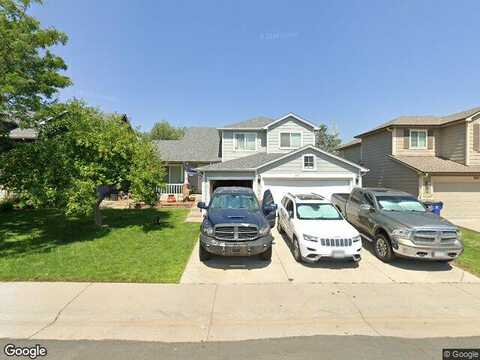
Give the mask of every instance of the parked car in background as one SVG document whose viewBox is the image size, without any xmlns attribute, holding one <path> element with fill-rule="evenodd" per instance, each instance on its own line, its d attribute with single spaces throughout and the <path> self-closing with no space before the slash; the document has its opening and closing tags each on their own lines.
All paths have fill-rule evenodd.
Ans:
<svg viewBox="0 0 480 360">
<path fill-rule="evenodd" d="M 277 227 L 280 234 L 285 233 L 291 243 L 295 260 L 299 262 L 303 261 L 314 262 L 324 258 L 345 258 L 360 262 L 362 245 L 360 233 L 345 220 L 333 204 L 320 195 L 314 194 L 289 194 L 283 197 L 279 210 Z"/>
<path fill-rule="evenodd" d="M 275 221 L 277 205 L 272 202 L 264 201 L 262 208 L 252 189 L 241 187 L 219 187 L 214 192 L 208 206 L 202 202 L 198 202 L 198 207 L 207 211 L 201 226 L 199 257 L 202 262 L 210 259 L 212 255 L 231 256 L 247 256 L 260 255 L 263 260 L 271 260 L 273 239 L 269 222 L 273 216 L 273 225 Z"/>
<path fill-rule="evenodd" d="M 349 194 L 332 194 L 332 203 L 339 209 L 349 222 L 357 228 L 369 241 L 373 242 L 374 252 L 379 259 L 386 262 L 390 261 L 397 255 L 404 257 L 422 259 L 430 259 L 442 261 L 451 261 L 463 253 L 463 245 L 461 241 L 459 229 L 447 220 L 427 210 L 423 203 L 408 193 L 384 188 L 356 188 Z"/>
</svg>

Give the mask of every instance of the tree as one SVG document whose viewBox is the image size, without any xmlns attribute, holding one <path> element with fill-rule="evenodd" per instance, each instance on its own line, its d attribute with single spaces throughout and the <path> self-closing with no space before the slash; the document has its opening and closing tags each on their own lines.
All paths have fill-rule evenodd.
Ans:
<svg viewBox="0 0 480 360">
<path fill-rule="evenodd" d="M 59 44 L 65 45 L 67 41 L 67 35 L 53 28 L 45 29 L 41 27 L 39 21 L 28 15 L 27 11 L 31 4 L 32 0 L 0 0 L 0 142 L 6 138 L 8 125 L 4 125 L 12 119 L 17 119 L 23 122 L 38 111 L 55 101 L 54 96 L 58 90 L 71 84 L 70 79 L 59 71 L 66 70 L 67 66 L 61 57 L 55 55 L 48 49 Z M 35 122 L 35 118 L 24 126 L 32 126 Z M 34 2 L 41 3 L 41 0 L 33 0 Z"/>
<path fill-rule="evenodd" d="M 164 175 L 164 169 L 152 144 L 147 140 L 140 137 L 126 124 L 121 119 L 120 115 L 107 115 L 78 101 L 73 101 L 66 104 L 57 104 L 48 109 L 48 116 L 51 120 L 40 127 L 39 139 L 35 142 L 19 144 L 9 151 L 0 155 L 0 183 L 9 190 L 38 207 L 56 207 L 64 210 L 67 215 L 95 215 L 95 224 L 101 225 L 100 205 L 105 196 L 114 190 L 129 189 L 132 193 L 135 200 L 153 204 L 157 201 L 157 188 L 161 186 Z"/>
<path fill-rule="evenodd" d="M 177 128 L 171 125 L 167 121 L 163 120 L 162 121 L 155 123 L 149 133 L 147 133 L 147 137 L 151 140 L 176 140 L 181 138 L 184 136 L 185 130 L 184 128 Z"/>
<path fill-rule="evenodd" d="M 341 140 L 337 131 L 330 132 L 325 124 L 320 125 L 316 135 L 316 146 L 325 151 L 332 153 L 337 153 L 337 147 L 341 144 Z"/>
</svg>

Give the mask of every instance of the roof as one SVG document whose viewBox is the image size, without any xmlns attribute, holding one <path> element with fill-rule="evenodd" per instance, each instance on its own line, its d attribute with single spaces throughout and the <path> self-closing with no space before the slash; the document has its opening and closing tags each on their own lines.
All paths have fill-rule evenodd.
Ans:
<svg viewBox="0 0 480 360">
<path fill-rule="evenodd" d="M 305 193 L 298 194 L 296 193 L 287 193 L 291 196 L 296 200 L 305 201 L 316 201 L 316 202 L 320 201 L 324 201 L 328 202 L 325 198 L 324 196 L 318 194 L 312 193 L 305 194 Z"/>
<path fill-rule="evenodd" d="M 281 157 L 286 154 L 280 153 L 270 153 L 260 152 L 251 155 L 231 160 L 202 167 L 201 167 L 196 170 L 204 171 L 227 170 L 227 171 L 242 170 L 255 170 L 261 166 L 273 160 L 275 160 Z"/>
<path fill-rule="evenodd" d="M 251 188 L 243 187 L 234 186 L 230 187 L 219 187 L 215 189 L 214 193 L 217 194 L 226 194 L 237 193 L 235 194 L 242 193 L 249 194 L 253 193 L 253 190 Z"/>
<path fill-rule="evenodd" d="M 389 157 L 396 161 L 421 172 L 428 173 L 480 173 L 480 166 L 468 166 L 458 163 L 454 161 L 432 156 L 395 156 L 389 155 Z"/>
<path fill-rule="evenodd" d="M 369 170 L 345 159 L 325 151 L 312 145 L 307 145 L 287 153 L 266 153 L 262 152 L 239 158 L 219 163 L 197 168 L 201 171 L 211 171 L 220 170 L 225 171 L 254 170 L 275 162 L 281 159 L 286 158 L 308 149 L 312 150 L 345 163 L 366 173 Z"/>
<path fill-rule="evenodd" d="M 354 146 L 359 145 L 361 145 L 361 139 L 353 139 L 352 141 L 348 142 L 337 147 L 336 149 L 339 150 Z"/>
<path fill-rule="evenodd" d="M 154 142 L 160 154 L 162 160 L 167 161 L 190 162 L 214 162 L 221 161 L 220 156 L 219 158 L 220 138 L 217 129 L 204 127 L 192 127 L 186 129 L 184 137 L 179 140 L 159 140 Z"/>
<path fill-rule="evenodd" d="M 375 195 L 381 196 L 384 195 L 405 195 L 412 196 L 412 195 L 406 192 L 398 190 L 396 190 L 388 188 L 363 188 L 363 190 L 369 191 L 373 193 Z"/>
<path fill-rule="evenodd" d="M 288 113 L 288 114 L 277 119 L 274 119 L 262 116 L 256 117 L 243 121 L 228 125 L 218 129 L 223 130 L 233 130 L 237 129 L 254 130 L 266 129 L 271 126 L 288 118 L 292 117 L 308 126 L 309 126 L 316 130 L 318 129 L 318 126 L 312 123 L 293 113 Z"/>
<path fill-rule="evenodd" d="M 444 116 L 435 116 L 431 115 L 421 116 L 401 116 L 389 121 L 382 124 L 366 132 L 360 134 L 355 137 L 360 137 L 377 131 L 391 126 L 443 126 L 453 122 L 466 119 L 475 114 L 480 112 L 480 107 L 476 107 L 465 111 L 459 112 Z"/>
</svg>

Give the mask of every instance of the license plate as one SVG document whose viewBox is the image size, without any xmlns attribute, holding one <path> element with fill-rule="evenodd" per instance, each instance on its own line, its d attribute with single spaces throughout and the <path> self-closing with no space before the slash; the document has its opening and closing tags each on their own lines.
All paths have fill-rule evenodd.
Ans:
<svg viewBox="0 0 480 360">
<path fill-rule="evenodd" d="M 446 257 L 447 255 L 447 253 L 442 251 L 434 251 L 436 252 L 432 252 L 432 257 Z"/>
<path fill-rule="evenodd" d="M 345 256 L 345 252 L 343 251 L 333 251 L 332 253 L 332 257 L 335 258 L 344 258 Z"/>
<path fill-rule="evenodd" d="M 241 248 L 235 248 L 235 247 L 231 249 L 232 253 L 240 253 L 241 252 Z"/>
</svg>

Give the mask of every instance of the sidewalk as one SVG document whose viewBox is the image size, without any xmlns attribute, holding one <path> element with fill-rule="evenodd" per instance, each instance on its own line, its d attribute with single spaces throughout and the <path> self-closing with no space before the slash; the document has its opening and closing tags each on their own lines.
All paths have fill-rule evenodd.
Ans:
<svg viewBox="0 0 480 360">
<path fill-rule="evenodd" d="M 60 339 L 106 339 L 178 342 L 220 341 L 317 335 L 350 335 L 393 336 L 409 338 L 480 336 L 480 283 L 418 284 L 288 284 L 189 285 L 82 283 L 0 283 L 0 338 Z"/>
</svg>

